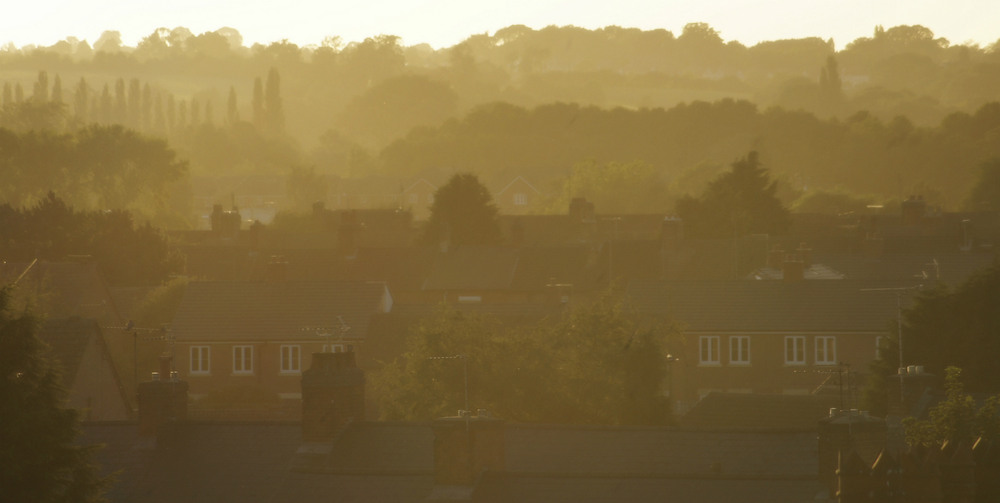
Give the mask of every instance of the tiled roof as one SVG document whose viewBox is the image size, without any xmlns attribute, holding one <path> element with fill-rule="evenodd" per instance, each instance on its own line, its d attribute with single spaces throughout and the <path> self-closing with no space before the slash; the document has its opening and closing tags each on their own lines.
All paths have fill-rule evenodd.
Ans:
<svg viewBox="0 0 1000 503">
<path fill-rule="evenodd" d="M 424 501 L 433 488 L 433 435 L 430 423 L 354 423 L 332 444 L 302 444 L 299 425 L 288 423 L 216 423 L 194 422 L 177 425 L 158 441 L 137 437 L 136 425 L 121 423 L 84 426 L 84 441 L 106 444 L 97 456 L 106 471 L 122 470 L 109 496 L 113 502 L 222 501 L 307 503 L 325 501 L 353 502 Z M 817 448 L 814 432 L 728 433 L 635 427 L 587 427 L 508 425 L 505 434 L 505 471 L 488 473 L 474 492 L 489 501 L 650 501 L 651 497 L 672 500 L 683 494 L 685 502 L 725 502 L 737 496 L 761 497 L 751 501 L 807 502 L 816 494 Z"/>
<path fill-rule="evenodd" d="M 684 428 L 704 430 L 789 430 L 814 431 L 819 421 L 828 416 L 830 407 L 837 407 L 839 403 L 838 397 L 830 395 L 790 395 L 722 393 L 712 392 L 701 400 L 679 420 Z"/>
<path fill-rule="evenodd" d="M 430 272 L 423 285 L 423 290 L 449 290 L 478 289 L 493 290 L 510 288 L 519 259 L 517 249 L 485 246 L 463 246 L 436 256 Z"/>
<path fill-rule="evenodd" d="M 914 282 L 830 281 L 744 281 L 669 282 L 665 281 L 634 281 L 629 284 L 628 295 L 642 314 L 672 319 L 683 324 L 688 331 L 799 332 L 883 332 L 897 316 L 897 288 L 916 286 Z M 905 309 L 911 296 L 904 292 L 901 297 Z"/>
<path fill-rule="evenodd" d="M 171 326 L 173 334 L 178 341 L 209 341 L 293 339 L 308 336 L 302 331 L 341 326 L 341 319 L 350 329 L 349 336 L 363 338 L 367 331 L 370 315 L 382 311 L 389 294 L 384 282 L 277 282 L 193 282 L 188 285 L 180 306 Z"/>
</svg>

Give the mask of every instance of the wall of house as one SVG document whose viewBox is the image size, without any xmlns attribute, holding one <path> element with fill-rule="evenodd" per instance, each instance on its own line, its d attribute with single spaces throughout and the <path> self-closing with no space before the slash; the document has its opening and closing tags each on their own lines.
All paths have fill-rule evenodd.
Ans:
<svg viewBox="0 0 1000 503">
<path fill-rule="evenodd" d="M 331 344 L 309 340 L 277 341 L 242 341 L 222 343 L 175 343 L 175 366 L 181 377 L 190 384 L 189 394 L 196 402 L 214 392 L 230 388 L 247 386 L 259 389 L 267 393 L 274 393 L 284 400 L 297 401 L 301 399 L 301 372 L 312 365 L 312 354 L 330 349 Z M 236 346 L 252 346 L 252 372 L 234 372 L 234 350 Z M 297 370 L 282 371 L 282 346 L 298 346 L 299 356 Z M 200 372 L 192 368 L 192 347 L 209 347 L 208 372 Z"/>
<path fill-rule="evenodd" d="M 88 421 L 117 421 L 130 419 L 131 412 L 119 387 L 119 382 L 116 378 L 110 356 L 95 337 L 91 337 L 84 351 L 68 396 L 68 406 L 81 411 L 81 419 Z"/>
<path fill-rule="evenodd" d="M 868 333 L 827 333 L 815 334 L 793 333 L 687 333 L 684 354 L 672 367 L 673 386 L 671 390 L 678 402 L 692 405 L 711 391 L 728 392 L 797 394 L 809 394 L 826 381 L 839 385 L 836 375 L 841 370 L 853 372 L 865 372 L 876 356 L 877 338 L 886 334 Z M 786 337 L 794 337 L 804 344 L 800 353 L 802 362 L 786 362 Z M 737 338 L 746 338 L 749 342 L 749 361 L 740 361 L 731 354 L 731 342 Z M 711 352 L 711 347 L 705 347 L 705 337 L 718 342 L 717 362 L 705 361 L 703 351 Z M 816 352 L 821 340 L 834 341 L 833 350 L 823 362 L 824 351 Z"/>
</svg>

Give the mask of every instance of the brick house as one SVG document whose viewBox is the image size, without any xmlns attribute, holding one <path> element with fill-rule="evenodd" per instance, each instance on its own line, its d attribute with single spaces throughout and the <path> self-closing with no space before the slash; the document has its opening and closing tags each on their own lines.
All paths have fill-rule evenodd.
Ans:
<svg viewBox="0 0 1000 503">
<path fill-rule="evenodd" d="M 812 393 L 840 372 L 863 373 L 877 356 L 883 337 L 887 337 L 898 315 L 897 292 L 883 287 L 897 287 L 902 285 L 846 280 L 801 280 L 797 281 L 715 281 L 693 282 L 633 281 L 628 288 L 628 295 L 643 315 L 654 319 L 679 321 L 683 330 L 683 346 L 671 364 L 671 383 L 667 386 L 679 411 L 684 411 L 711 392 L 802 394 Z M 859 384 L 862 379 L 845 380 L 845 385 Z"/>
<path fill-rule="evenodd" d="M 352 344 L 363 344 L 371 314 L 390 312 L 393 301 L 386 284 L 378 282 L 293 281 L 269 281 L 265 282 L 192 282 L 188 286 L 172 325 L 174 364 L 180 376 L 190 382 L 190 394 L 195 401 L 214 391 L 243 387 L 276 394 L 283 399 L 297 402 L 301 398 L 300 381 L 303 369 L 309 367 L 313 353 L 342 350 Z"/>
<path fill-rule="evenodd" d="M 505 186 L 496 192 L 494 199 L 501 214 L 519 215 L 527 213 L 538 205 L 542 193 L 522 176 L 517 176 Z"/>
</svg>

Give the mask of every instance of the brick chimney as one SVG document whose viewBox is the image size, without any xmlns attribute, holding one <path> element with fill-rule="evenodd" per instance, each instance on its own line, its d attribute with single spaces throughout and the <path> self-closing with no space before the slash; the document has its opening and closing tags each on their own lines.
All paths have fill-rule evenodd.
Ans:
<svg viewBox="0 0 1000 503">
<path fill-rule="evenodd" d="M 471 415 L 471 411 L 461 411 L 459 416 L 436 419 L 433 424 L 434 436 L 434 478 L 435 486 L 473 486 L 484 471 L 503 471 L 505 467 L 505 421 L 488 416 L 481 408 L 475 415 Z"/>
<path fill-rule="evenodd" d="M 330 441 L 345 426 L 352 421 L 363 421 L 365 408 L 365 376 L 363 371 L 357 367 L 353 350 L 342 352 L 313 354 L 312 367 L 303 373 L 301 382 L 303 413 L 302 417 L 303 441 Z"/>
<path fill-rule="evenodd" d="M 156 436 L 161 427 L 169 423 L 184 421 L 187 415 L 188 389 L 188 383 L 179 379 L 177 373 L 171 370 L 172 357 L 164 354 L 160 359 L 160 372 L 153 372 L 151 381 L 138 383 L 137 393 L 139 430 L 140 435 L 148 437 Z"/>
<path fill-rule="evenodd" d="M 802 281 L 804 278 L 805 266 L 801 258 L 796 254 L 785 254 L 782 264 L 782 277 L 784 281 L 789 282 Z"/>
</svg>

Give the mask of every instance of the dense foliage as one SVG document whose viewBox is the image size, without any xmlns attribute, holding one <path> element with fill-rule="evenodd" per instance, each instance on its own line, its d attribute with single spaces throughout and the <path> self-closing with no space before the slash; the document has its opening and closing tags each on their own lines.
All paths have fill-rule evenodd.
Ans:
<svg viewBox="0 0 1000 503">
<path fill-rule="evenodd" d="M 104 501 L 103 493 L 109 482 L 100 476 L 92 461 L 95 447 L 79 445 L 78 440 L 78 411 L 65 408 L 66 392 L 55 364 L 45 353 L 45 345 L 35 336 L 39 321 L 30 314 L 13 312 L 10 305 L 11 288 L 5 287 L 0 290 L 0 405 L 3 421 L 0 431 L 0 485 L 3 501 L 20 502 L 52 502 L 83 503 Z"/>
<path fill-rule="evenodd" d="M 958 443 L 963 442 L 970 445 L 978 439 L 993 440 L 1000 438 L 1000 395 L 995 395 L 979 403 L 970 395 L 965 393 L 961 377 L 961 369 L 957 367 L 948 367 L 945 372 L 946 399 L 932 408 L 927 419 L 907 418 L 903 420 L 907 443 L 911 445 L 922 445 L 930 447 L 939 447 L 943 441 Z"/>
<path fill-rule="evenodd" d="M 148 224 L 135 225 L 131 213 L 122 210 L 100 211 L 78 211 L 50 192 L 39 202 L 29 207 L 17 208 L 5 204 L 0 206 L 0 227 L 4 232 L 0 247 L 0 254 L 5 260 L 29 262 L 35 259 L 61 261 L 71 257 L 90 257 L 95 260 L 104 278 L 114 286 L 135 286 L 158 285 L 171 274 L 179 272 L 181 264 L 180 257 L 170 249 L 167 239 L 160 230 Z"/>
<path fill-rule="evenodd" d="M 665 346 L 673 329 L 642 327 L 622 301 L 608 295 L 591 304 L 574 308 L 558 319 L 520 327 L 503 326 L 494 318 L 446 310 L 423 322 L 409 338 L 407 352 L 400 358 L 388 364 L 373 376 L 374 390 L 383 418 L 421 420 L 453 415 L 465 406 L 465 371 L 467 367 L 469 409 L 484 408 L 507 420 L 525 422 L 599 424 L 665 424 L 670 418 L 662 387 L 667 375 Z"/>
<path fill-rule="evenodd" d="M 772 173 L 796 191 L 840 189 L 884 200 L 921 192 L 931 203 L 955 207 L 968 197 L 979 164 L 1000 154 L 995 140 L 1000 94 L 1000 50 L 950 43 L 923 26 L 880 27 L 836 52 L 833 41 L 814 38 L 768 41 L 749 47 L 724 39 L 709 25 L 691 22 L 679 33 L 608 26 L 595 31 L 571 26 L 539 29 L 513 25 L 490 34 L 476 34 L 454 47 L 435 50 L 426 45 L 402 46 L 398 37 L 384 35 L 346 44 L 332 36 L 319 46 L 299 47 L 286 41 L 248 47 L 232 27 L 196 35 L 184 27 L 156 29 L 134 47 L 124 46 L 117 32 L 108 32 L 93 44 L 70 37 L 50 47 L 6 47 L 0 54 L 0 125 L 19 133 L 47 130 L 58 136 L 94 124 L 119 125 L 168 140 L 197 176 L 276 174 L 295 166 L 314 166 L 320 176 L 360 177 L 377 172 L 390 177 L 427 176 L 435 184 L 457 170 L 470 171 L 499 187 L 530 170 L 531 182 L 556 196 L 578 163 L 645 163 L 669 186 L 682 179 L 706 180 L 688 173 L 722 165 L 750 150 L 759 151 Z M 80 207 L 88 207 L 64 191 L 58 178 L 37 170 L 47 181 L 26 194 L 55 190 Z M 682 194 L 700 192 L 705 186 L 681 186 L 642 211 L 655 211 Z M 134 193 L 112 186 L 102 197 L 110 204 Z M 240 182 L 218 191 L 227 196 Z"/>
<path fill-rule="evenodd" d="M 455 175 L 444 185 L 436 191 L 430 209 L 431 214 L 425 225 L 422 240 L 428 244 L 438 244 L 446 241 L 451 246 L 472 245 L 486 245 L 499 243 L 502 237 L 499 225 L 498 210 L 489 191 L 483 186 L 475 175 L 464 173 Z"/>
<path fill-rule="evenodd" d="M 685 223 L 685 232 L 698 237 L 729 237 L 753 234 L 782 234 L 790 224 L 789 212 L 776 196 L 777 182 L 772 180 L 765 169 L 761 166 L 756 152 L 750 152 L 747 156 L 733 163 L 730 171 L 723 173 L 710 182 L 704 193 L 698 198 L 686 196 L 677 202 L 677 213 Z"/>
</svg>

